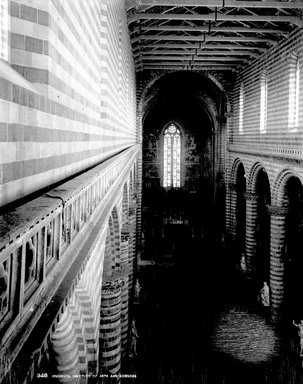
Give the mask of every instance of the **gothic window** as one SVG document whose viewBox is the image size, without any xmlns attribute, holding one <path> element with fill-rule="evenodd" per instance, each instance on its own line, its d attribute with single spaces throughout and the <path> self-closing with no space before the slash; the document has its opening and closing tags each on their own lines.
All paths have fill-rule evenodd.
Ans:
<svg viewBox="0 0 303 384">
<path fill-rule="evenodd" d="M 171 124 L 164 130 L 164 180 L 163 187 L 172 187 L 176 188 L 180 187 L 180 179 L 181 157 L 181 135 L 180 131 L 175 124 Z"/>
</svg>

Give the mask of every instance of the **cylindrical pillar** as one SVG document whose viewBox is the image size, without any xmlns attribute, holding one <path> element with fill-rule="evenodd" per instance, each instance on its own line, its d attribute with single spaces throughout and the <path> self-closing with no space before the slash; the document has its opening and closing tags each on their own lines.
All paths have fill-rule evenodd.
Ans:
<svg viewBox="0 0 303 384">
<path fill-rule="evenodd" d="M 135 201 L 131 203 L 131 205 L 129 209 L 129 284 L 130 298 L 131 296 L 134 284 L 134 270 L 135 266 L 136 250 L 136 209 L 137 205 Z"/>
<path fill-rule="evenodd" d="M 252 278 L 255 273 L 256 269 L 256 251 L 257 247 L 256 236 L 256 231 L 258 212 L 258 203 L 259 195 L 254 193 L 243 193 L 246 200 L 246 222 L 245 245 L 246 267 L 247 275 Z"/>
<path fill-rule="evenodd" d="M 271 217 L 270 232 L 270 281 L 271 303 L 272 310 L 275 312 L 281 312 L 284 301 L 284 259 L 286 239 L 286 217 L 288 213 L 288 208 L 277 206 L 266 206 Z"/>
<path fill-rule="evenodd" d="M 80 367 L 78 350 L 77 341 L 77 336 L 75 329 L 74 322 L 72 316 L 68 307 L 64 311 L 55 331 L 51 337 L 51 341 L 57 366 L 58 375 L 60 376 L 58 380 L 62 383 L 80 383 Z"/>
<path fill-rule="evenodd" d="M 128 266 L 129 262 L 129 230 L 123 230 L 121 234 L 121 263 L 122 271 L 124 271 L 122 279 L 122 291 L 121 314 L 121 350 L 123 357 L 126 352 L 128 340 L 129 315 L 129 278 L 128 274 L 129 268 Z"/>
<path fill-rule="evenodd" d="M 226 203 L 226 222 L 227 234 L 229 238 L 232 242 L 235 242 L 236 236 L 236 205 L 237 197 L 236 188 L 236 184 L 231 182 L 227 184 Z"/>
<path fill-rule="evenodd" d="M 116 279 L 118 280 L 104 282 L 102 286 L 101 303 L 100 330 L 100 365 L 106 373 L 108 372 L 112 374 L 119 374 L 121 370 L 121 285 L 121 279 Z"/>
</svg>

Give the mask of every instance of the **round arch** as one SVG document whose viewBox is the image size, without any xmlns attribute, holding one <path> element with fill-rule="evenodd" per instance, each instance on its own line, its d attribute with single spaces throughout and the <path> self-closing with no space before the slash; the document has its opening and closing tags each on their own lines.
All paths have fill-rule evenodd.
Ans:
<svg viewBox="0 0 303 384">
<path fill-rule="evenodd" d="M 233 163 L 232 167 L 231 168 L 230 181 L 231 183 L 236 184 L 237 182 L 237 178 L 239 170 L 240 167 L 242 166 L 244 170 L 244 175 L 245 173 L 245 168 L 241 159 L 240 158 L 236 158 Z"/>
</svg>

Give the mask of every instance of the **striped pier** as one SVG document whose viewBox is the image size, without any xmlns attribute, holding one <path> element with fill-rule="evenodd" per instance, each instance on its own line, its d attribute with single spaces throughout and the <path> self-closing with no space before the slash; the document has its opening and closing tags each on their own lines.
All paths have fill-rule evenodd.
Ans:
<svg viewBox="0 0 303 384">
<path fill-rule="evenodd" d="M 129 275 L 128 277 L 129 269 L 129 228 L 124 228 L 121 234 L 121 264 L 123 277 L 122 278 L 122 291 L 121 296 L 122 294 L 121 311 L 121 351 L 123 357 L 126 353 L 128 338 L 129 316 Z"/>
<path fill-rule="evenodd" d="M 101 304 L 100 333 L 100 364 L 102 371 L 111 373 L 112 374 L 119 374 L 121 370 L 121 303 L 122 283 L 121 279 L 116 279 L 118 280 L 104 282 L 102 287 Z"/>
<path fill-rule="evenodd" d="M 268 211 L 271 217 L 270 250 L 270 281 L 271 303 L 272 310 L 279 315 L 284 303 L 284 261 L 283 261 L 285 250 L 286 228 L 286 217 L 288 213 L 288 208 L 277 206 L 268 206 Z"/>
<path fill-rule="evenodd" d="M 256 271 L 256 250 L 257 246 L 256 241 L 256 230 L 258 211 L 258 203 L 259 195 L 254 193 L 245 193 L 244 196 L 246 200 L 246 226 L 245 243 L 245 247 L 246 263 L 247 275 L 252 278 Z"/>
<path fill-rule="evenodd" d="M 80 379 L 73 376 L 76 375 L 80 376 L 80 367 L 78 350 L 77 341 L 77 336 L 74 323 L 71 313 L 68 306 L 62 315 L 55 332 L 52 334 L 51 341 L 53 350 L 55 355 L 55 359 L 57 364 L 57 370 L 59 378 L 59 382 L 64 383 L 80 383 Z"/>
</svg>

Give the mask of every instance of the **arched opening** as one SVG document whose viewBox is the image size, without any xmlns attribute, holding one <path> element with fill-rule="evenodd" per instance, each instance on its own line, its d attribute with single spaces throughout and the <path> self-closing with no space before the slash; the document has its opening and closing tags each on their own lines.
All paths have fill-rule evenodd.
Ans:
<svg viewBox="0 0 303 384">
<path fill-rule="evenodd" d="M 179 127 L 172 121 L 165 129 L 163 133 L 163 186 L 166 188 L 172 187 L 175 188 L 181 188 L 181 132 Z"/>
<path fill-rule="evenodd" d="M 256 275 L 257 279 L 260 284 L 264 281 L 269 281 L 270 267 L 270 216 L 268 211 L 267 206 L 271 204 L 271 200 L 270 187 L 268 176 L 264 168 L 261 168 L 257 174 L 256 185 L 256 191 L 258 198 L 257 214 L 256 233 Z"/>
<path fill-rule="evenodd" d="M 218 165 L 222 163 L 220 159 L 220 142 L 219 135 L 215 133 L 219 121 L 225 121 L 216 118 L 226 110 L 225 97 L 215 83 L 205 76 L 196 73 L 179 71 L 162 77 L 155 82 L 145 95 L 143 123 L 143 186 L 142 209 L 143 248 L 142 256 L 148 258 L 162 254 L 167 255 L 177 248 L 178 240 L 190 237 L 201 240 L 210 229 L 211 219 L 218 230 L 217 218 L 213 211 L 215 203 L 225 201 L 224 196 L 216 196 L 216 185 L 224 180 L 224 173 L 222 169 L 218 170 Z M 219 191 L 224 193 L 224 188 Z"/>
<path fill-rule="evenodd" d="M 237 169 L 236 178 L 236 200 L 235 215 L 236 223 L 235 228 L 236 232 L 235 241 L 236 251 L 239 257 L 244 251 L 245 249 L 246 218 L 246 203 L 245 199 L 246 185 L 246 176 L 244 167 L 242 163 L 240 163 Z"/>
<path fill-rule="evenodd" d="M 285 257 L 285 291 L 286 301 L 289 311 L 293 316 L 302 318 L 303 312 L 301 304 L 302 298 L 302 283 L 303 263 L 303 259 L 302 255 L 303 251 L 303 187 L 301 182 L 298 178 L 293 176 L 287 182 L 285 190 L 285 198 L 288 203 L 289 211 L 286 220 Z"/>
</svg>

